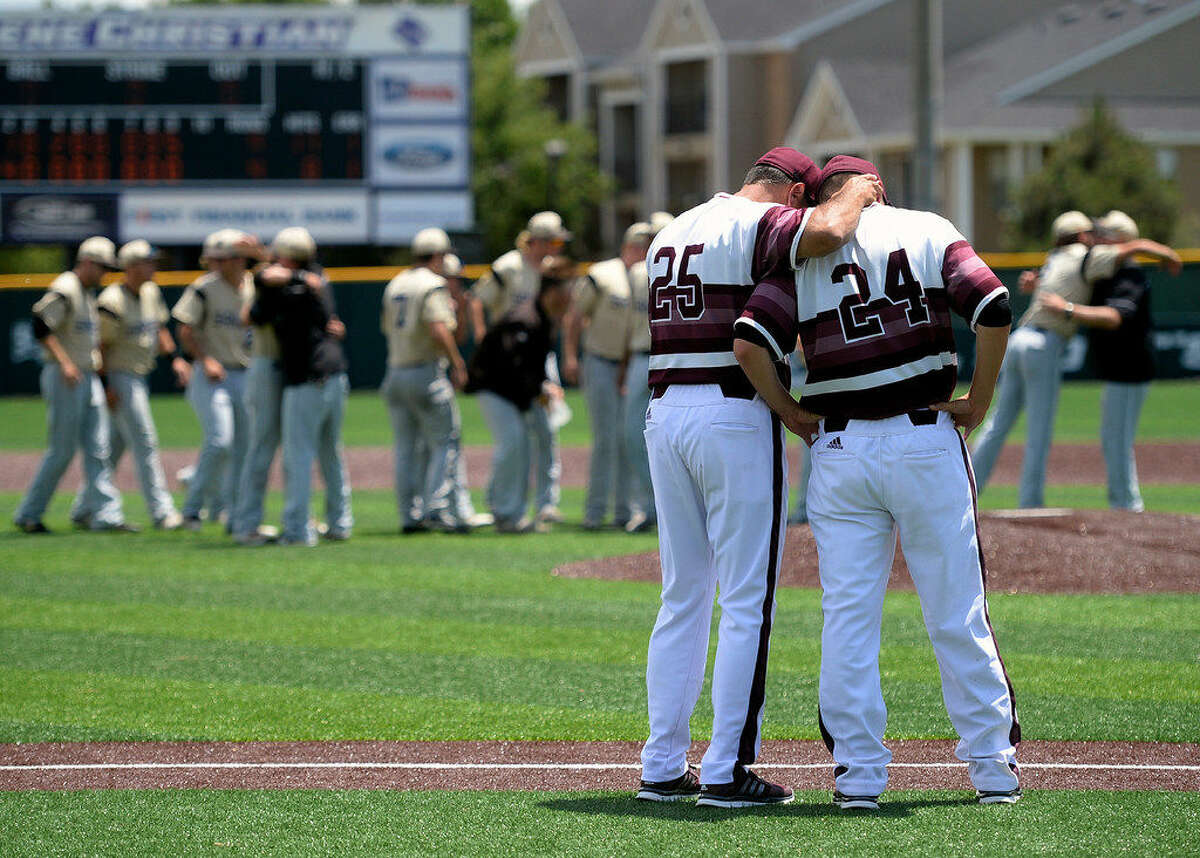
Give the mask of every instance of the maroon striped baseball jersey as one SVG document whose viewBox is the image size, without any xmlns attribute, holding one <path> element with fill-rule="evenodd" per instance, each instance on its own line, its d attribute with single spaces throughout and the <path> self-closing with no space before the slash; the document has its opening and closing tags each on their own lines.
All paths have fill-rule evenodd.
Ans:
<svg viewBox="0 0 1200 858">
<path fill-rule="evenodd" d="M 792 281 L 798 243 L 810 211 L 722 193 L 675 218 L 654 240 L 647 253 L 651 342 L 649 382 L 652 387 L 676 384 L 723 384 L 753 392 L 733 353 L 733 329 L 756 285 L 768 278 Z"/>
<path fill-rule="evenodd" d="M 949 399 L 957 380 L 957 359 L 950 314 L 951 310 L 969 322 L 973 331 L 982 308 L 1008 291 L 952 224 L 936 214 L 874 204 L 864 211 L 853 238 L 834 254 L 806 260 L 790 279 L 775 272 L 759 284 L 736 324 L 751 326 L 778 358 L 789 353 L 799 337 L 808 373 L 800 392 L 804 408 L 823 415 L 867 419 L 887 417 Z"/>
</svg>

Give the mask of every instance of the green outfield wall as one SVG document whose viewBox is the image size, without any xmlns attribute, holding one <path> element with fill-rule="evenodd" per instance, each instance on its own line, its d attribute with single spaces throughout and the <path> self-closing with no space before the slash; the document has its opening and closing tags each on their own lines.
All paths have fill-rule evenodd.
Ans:
<svg viewBox="0 0 1200 858">
<path fill-rule="evenodd" d="M 347 326 L 346 350 L 350 366 L 350 380 L 353 388 L 377 387 L 384 376 L 387 346 L 378 324 L 382 292 L 394 269 L 335 269 L 330 271 L 340 316 Z M 1174 279 L 1158 268 L 1150 268 L 1160 377 L 1169 378 L 1200 376 L 1200 262 L 1188 262 L 1181 276 Z M 0 283 L 0 395 L 37 394 L 41 352 L 33 336 L 30 309 L 51 278 L 44 275 L 30 275 L 27 285 L 14 275 L 6 275 Z M 1068 378 L 1091 378 L 1086 355 L 1086 337 L 1079 336 L 1071 345 L 1067 361 Z M 968 377 L 973 365 L 973 335 L 956 319 L 956 332 L 961 374 Z M 1030 300 L 1016 289 L 1021 267 L 995 268 L 1012 295 L 1017 314 L 1022 313 Z M 192 272 L 166 272 L 160 277 L 166 302 L 173 306 Z M 173 389 L 172 377 L 162 361 L 150 380 L 155 392 L 166 392 Z M 467 273 L 480 273 L 474 266 Z"/>
</svg>

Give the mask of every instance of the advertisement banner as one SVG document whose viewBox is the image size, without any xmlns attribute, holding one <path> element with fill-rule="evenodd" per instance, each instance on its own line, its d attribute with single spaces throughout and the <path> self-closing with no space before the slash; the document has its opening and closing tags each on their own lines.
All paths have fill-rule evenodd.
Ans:
<svg viewBox="0 0 1200 858">
<path fill-rule="evenodd" d="M 94 235 L 115 236 L 117 223 L 117 196 L 112 194 L 73 194 L 49 193 L 45 194 L 4 194 L 0 201 L 0 224 L 3 230 L 3 241 L 7 243 L 45 243 L 77 242 Z"/>
<path fill-rule="evenodd" d="M 431 192 L 381 192 L 375 198 L 375 232 L 374 241 L 378 244 L 407 245 L 418 231 L 427 227 L 439 227 L 449 232 L 464 232 L 473 229 L 474 225 L 472 196 L 468 191 L 435 191 Z"/>
<path fill-rule="evenodd" d="M 443 60 L 403 59 L 383 59 L 373 62 L 370 68 L 369 113 L 374 120 L 466 120 L 468 113 L 469 75 L 466 58 Z"/>
<path fill-rule="evenodd" d="M 220 228 L 233 227 L 255 234 L 267 242 L 280 229 L 290 226 L 302 226 L 308 229 L 319 244 L 360 244 L 369 241 L 369 200 L 366 190 L 315 190 L 302 193 L 212 190 L 208 191 L 131 191 L 123 195 L 120 202 L 120 233 L 122 242 L 139 237 L 158 244 L 200 244 L 206 235 Z"/>
<path fill-rule="evenodd" d="M 398 187 L 466 187 L 469 180 L 469 130 L 465 124 L 453 125 L 394 126 L 384 125 L 372 126 L 370 133 L 370 149 L 369 178 L 372 185 Z"/>
<path fill-rule="evenodd" d="M 78 58 L 141 55 L 211 55 L 233 54 L 278 56 L 404 54 L 467 54 L 469 43 L 469 9 L 464 6 L 439 6 L 400 5 L 365 9 L 349 7 L 283 7 L 225 6 L 213 8 L 119 10 L 73 13 L 54 10 L 7 12 L 0 19 L 0 55 Z"/>
</svg>

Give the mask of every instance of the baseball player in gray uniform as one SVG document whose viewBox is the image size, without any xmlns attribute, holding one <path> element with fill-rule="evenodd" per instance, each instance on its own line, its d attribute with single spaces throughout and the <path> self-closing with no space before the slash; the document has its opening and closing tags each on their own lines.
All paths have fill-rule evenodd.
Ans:
<svg viewBox="0 0 1200 858">
<path fill-rule="evenodd" d="M 264 544 L 279 536 L 273 527 L 263 527 L 265 497 L 272 463 L 281 441 L 283 383 L 278 340 L 271 324 L 252 324 L 249 315 L 251 303 L 243 305 L 241 321 L 251 328 L 250 364 L 246 376 L 243 401 L 249 427 L 248 446 L 232 520 L 233 539 L 239 544 L 253 546 Z M 245 236 L 242 243 L 247 254 L 252 258 L 264 256 L 266 252 L 253 236 Z"/>
<path fill-rule="evenodd" d="M 645 414 L 650 401 L 649 364 L 651 337 L 648 319 L 649 297 L 649 280 L 643 249 L 642 257 L 628 269 L 631 291 L 630 309 L 625 344 L 625 364 L 623 409 L 624 423 L 624 441 L 629 469 L 630 515 L 624 529 L 630 533 L 640 532 L 655 526 L 656 516 L 645 437 Z M 650 223 L 638 222 L 627 229 L 626 237 L 646 240 L 646 248 L 663 226 L 670 223 L 672 217 L 664 212 L 656 212 Z M 660 226 L 656 229 L 653 219 L 656 215 Z"/>
<path fill-rule="evenodd" d="M 58 276 L 33 308 L 34 331 L 42 346 L 45 363 L 41 373 L 41 392 L 47 404 L 48 447 L 31 485 L 13 516 L 18 529 L 29 534 L 49 532 L 42 520 L 47 505 L 77 450 L 82 449 L 84 478 L 70 515 L 77 526 L 100 530 L 136 530 L 124 523 L 120 494 L 112 483 L 109 455 L 110 424 L 103 389 L 96 372 L 100 365 L 97 310 L 93 292 L 107 269 L 116 269 L 115 248 L 109 239 L 97 236 L 85 240 L 78 249 L 75 268 Z"/>
<path fill-rule="evenodd" d="M 217 498 L 209 513 L 232 512 L 234 493 L 240 482 L 248 435 L 248 421 L 244 404 L 245 373 L 250 359 L 248 348 L 249 333 L 241 322 L 242 307 L 253 298 L 253 287 L 247 264 L 244 233 L 225 228 L 206 237 L 200 260 L 212 269 L 188 286 L 172 310 L 182 345 L 194 360 L 187 396 L 200 421 L 205 437 L 182 510 L 185 528 L 195 530 L 201 526 L 200 512 L 206 501 Z M 227 527 L 232 532 L 232 520 Z"/>
<path fill-rule="evenodd" d="M 517 247 L 498 258 L 473 288 L 476 331 L 482 327 L 481 317 L 485 310 L 490 324 L 494 324 L 512 308 L 536 296 L 539 288 L 541 265 L 546 258 L 561 252 L 564 245 L 572 236 L 556 212 L 545 211 L 533 215 L 517 239 Z M 529 428 L 534 454 L 536 520 L 540 523 L 554 523 L 563 520 L 559 509 L 561 466 L 558 445 L 557 432 L 551 427 L 548 408 L 540 405 L 528 410 L 525 415 Z M 552 351 L 546 358 L 546 379 L 560 390 L 560 376 L 556 356 Z"/>
<path fill-rule="evenodd" d="M 571 384 L 580 380 L 580 366 L 593 437 L 583 525 L 585 529 L 597 529 L 603 526 L 611 496 L 615 525 L 624 528 L 631 518 L 629 491 L 631 472 L 625 434 L 622 388 L 627 361 L 626 353 L 634 285 L 631 269 L 643 260 L 651 238 L 649 224 L 633 224 L 625 233 L 619 257 L 593 264 L 575 286 L 571 310 L 565 323 L 564 350 L 564 376 Z M 581 334 L 583 338 L 583 358 L 579 358 Z"/>
<path fill-rule="evenodd" d="M 254 276 L 257 297 L 248 314 L 253 325 L 272 325 L 278 338 L 284 389 L 282 403 L 282 434 L 285 486 L 285 499 L 280 544 L 315 545 L 318 535 L 333 542 L 349 539 L 353 525 L 350 482 L 344 459 L 341 433 L 348 390 L 347 364 L 341 344 L 346 329 L 337 317 L 330 285 L 315 271 L 316 244 L 307 230 L 298 226 L 282 229 L 269 246 L 275 262 Z M 325 483 L 326 524 L 314 528 L 310 520 L 311 476 L 314 459 L 318 465 Z"/>
<path fill-rule="evenodd" d="M 138 239 L 125 244 L 118 253 L 117 260 L 124 273 L 123 281 L 110 285 L 101 292 L 98 301 L 101 351 L 107 398 L 113 421 L 110 460 L 114 473 L 125 448 L 131 449 L 147 509 L 156 529 L 174 530 L 182 525 L 182 519 L 168 490 L 159 451 L 157 432 L 150 409 L 146 375 L 153 370 L 158 355 L 175 354 L 175 343 L 166 327 L 170 314 L 154 279 L 158 252 L 145 240 Z M 190 367 L 182 357 L 175 356 L 171 366 L 181 387 L 185 387 L 190 377 Z"/>
<path fill-rule="evenodd" d="M 470 529 L 469 521 L 460 518 L 459 499 L 455 496 L 461 444 L 461 420 L 453 391 L 466 383 L 466 367 L 453 336 L 458 323 L 446 281 L 442 274 L 445 258 L 451 249 L 449 237 L 442 229 L 430 228 L 418 232 L 411 247 L 415 266 L 395 277 L 386 287 L 382 301 L 381 328 L 388 342 L 388 371 L 381 389 L 388 406 L 395 438 L 395 472 L 397 504 L 403 534 L 434 528 L 462 532 Z"/>
</svg>

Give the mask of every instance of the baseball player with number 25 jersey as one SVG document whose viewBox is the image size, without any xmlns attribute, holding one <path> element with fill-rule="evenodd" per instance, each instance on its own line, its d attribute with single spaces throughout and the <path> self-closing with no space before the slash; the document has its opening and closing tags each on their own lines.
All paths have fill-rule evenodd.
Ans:
<svg viewBox="0 0 1200 858">
<path fill-rule="evenodd" d="M 649 645 L 647 676 L 650 735 L 642 752 L 643 778 L 637 798 L 665 801 L 698 797 L 698 804 L 727 808 L 791 802 L 792 790 L 763 780 L 746 768 L 758 754 L 776 579 L 781 559 L 787 507 L 786 463 L 780 421 L 754 392 L 733 354 L 734 323 L 757 283 L 775 270 L 790 278 L 799 258 L 831 252 L 850 236 L 864 206 L 876 198 L 871 180 L 860 180 L 820 209 L 799 208 L 818 172 L 810 158 L 781 146 L 758 159 L 737 195 L 723 194 L 679 216 L 659 233 L 649 249 L 651 355 L 648 378 L 653 390 L 645 431 L 660 533 L 662 604 Z M 703 758 L 699 782 L 688 767 L 689 721 L 704 677 L 714 594 L 718 587 L 721 618 L 712 685 L 714 717 L 711 743 Z M 786 361 L 776 368 L 786 377 Z"/>
<path fill-rule="evenodd" d="M 989 621 L 970 458 L 955 423 L 969 432 L 981 422 L 993 394 L 1011 320 L 1006 289 L 953 226 L 936 214 L 892 208 L 884 198 L 864 211 L 852 239 L 830 255 L 806 261 L 791 281 L 761 283 L 734 328 L 760 348 L 758 360 L 779 359 L 799 335 L 808 372 L 799 400 L 804 408 L 824 416 L 813 450 L 807 509 L 818 549 L 824 619 L 819 700 L 819 726 L 834 759 L 837 807 L 877 809 L 891 755 L 882 742 L 886 720 L 878 663 L 882 609 L 898 531 L 942 677 L 943 699 L 960 740 L 956 754 L 965 762 L 981 803 L 1012 803 L 1020 797 L 1015 752 L 1020 736 L 1013 696 Z M 964 318 L 976 333 L 978 357 L 969 395 L 950 402 L 958 372 L 950 311 Z M 819 200 L 852 175 L 877 172 L 870 162 L 838 155 L 822 171 Z M 772 384 L 765 370 L 746 368 L 761 393 Z"/>
</svg>

